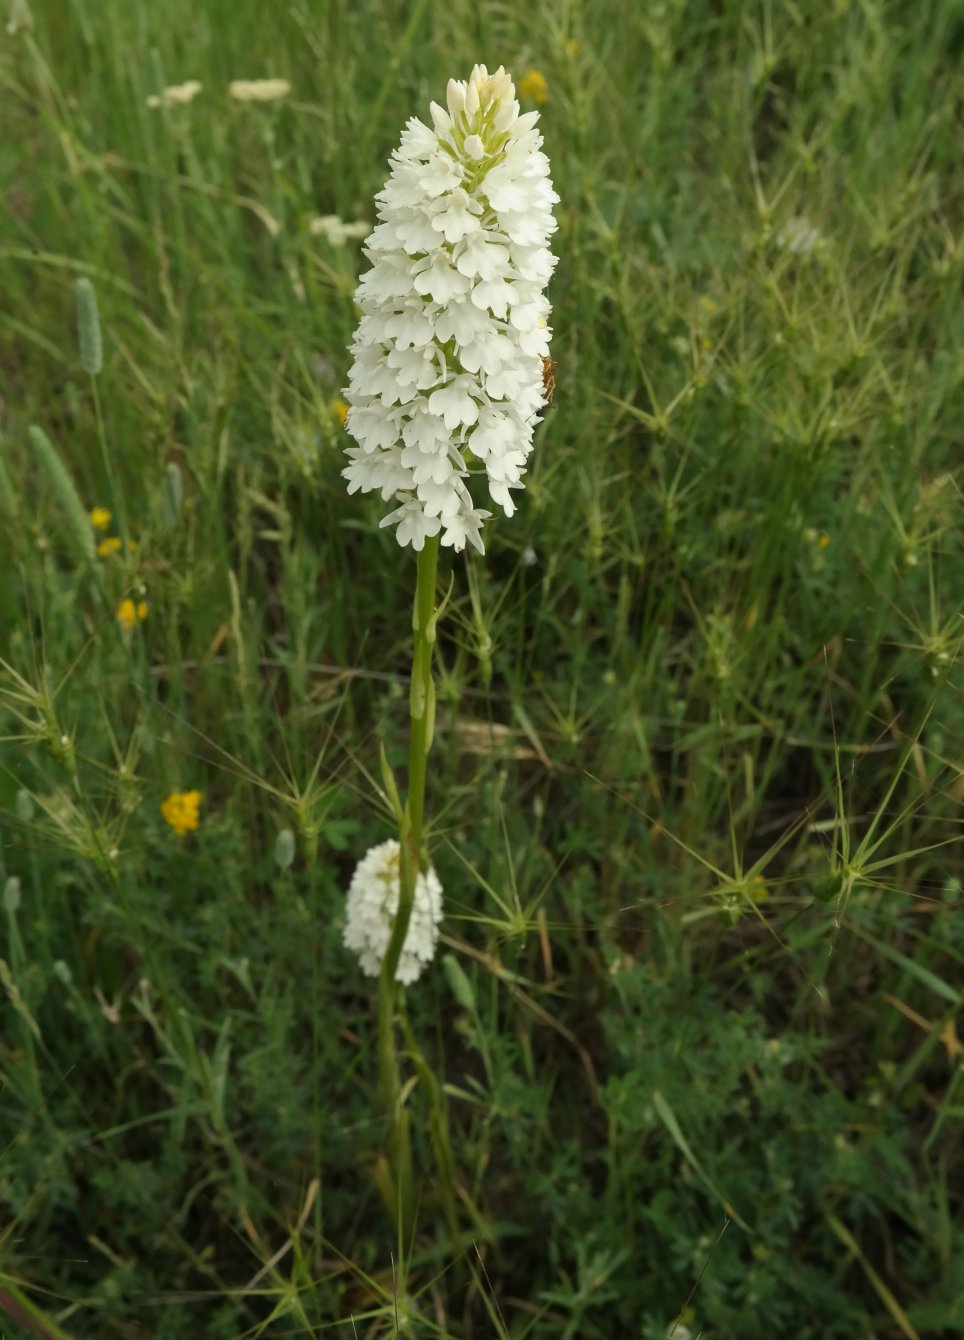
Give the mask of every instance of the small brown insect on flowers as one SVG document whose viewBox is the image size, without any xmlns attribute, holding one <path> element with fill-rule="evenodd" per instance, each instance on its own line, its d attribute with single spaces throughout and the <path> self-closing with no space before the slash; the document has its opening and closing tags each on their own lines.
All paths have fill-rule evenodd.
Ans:
<svg viewBox="0 0 964 1340">
<path fill-rule="evenodd" d="M 553 403 L 556 384 L 555 379 L 555 373 L 556 365 L 550 355 L 544 355 L 542 358 L 542 368 L 543 384 L 547 402 L 551 406 Z"/>
</svg>

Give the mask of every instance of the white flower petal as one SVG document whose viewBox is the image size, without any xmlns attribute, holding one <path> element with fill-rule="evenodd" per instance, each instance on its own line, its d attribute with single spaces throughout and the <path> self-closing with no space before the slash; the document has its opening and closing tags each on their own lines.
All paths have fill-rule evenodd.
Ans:
<svg viewBox="0 0 964 1340">
<path fill-rule="evenodd" d="M 229 85 L 229 95 L 236 100 L 264 102 L 278 100 L 287 97 L 291 90 L 290 82 L 283 79 L 257 79 L 255 80 L 234 80 Z"/>
<path fill-rule="evenodd" d="M 454 429 L 463 424 L 471 425 L 477 422 L 479 413 L 478 403 L 469 393 L 474 387 L 473 379 L 468 377 L 458 377 L 447 385 L 432 392 L 428 401 L 429 412 L 443 418 L 446 428 Z"/>
<path fill-rule="evenodd" d="M 484 554 L 484 548 L 481 536 L 482 523 L 493 514 L 484 510 L 472 510 L 458 513 L 446 519 L 441 539 L 441 544 L 452 548 L 457 552 L 463 551 L 466 540 L 475 547 L 480 554 Z"/>
<path fill-rule="evenodd" d="M 397 527 L 396 534 L 399 544 L 403 547 L 410 543 L 415 551 L 422 551 L 425 539 L 438 534 L 441 524 L 437 516 L 428 516 L 418 502 L 413 499 L 407 499 L 400 507 L 382 519 L 380 529 L 395 523 Z"/>
</svg>

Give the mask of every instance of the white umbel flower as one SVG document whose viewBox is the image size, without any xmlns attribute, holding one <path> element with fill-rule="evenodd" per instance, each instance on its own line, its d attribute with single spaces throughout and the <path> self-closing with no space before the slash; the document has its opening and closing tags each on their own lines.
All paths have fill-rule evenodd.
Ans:
<svg viewBox="0 0 964 1340">
<path fill-rule="evenodd" d="M 348 240 L 366 238 L 370 230 L 370 223 L 362 220 L 347 222 L 336 215 L 314 216 L 309 222 L 308 226 L 310 234 L 323 236 L 330 245 L 337 248 L 344 247 Z"/>
<path fill-rule="evenodd" d="M 146 98 L 146 105 L 151 109 L 155 109 L 190 103 L 202 89 L 202 84 L 196 80 L 190 80 L 180 84 L 166 87 L 160 95 L 151 95 Z"/>
<path fill-rule="evenodd" d="M 370 976 L 378 976 L 389 943 L 398 907 L 400 891 L 400 845 L 392 838 L 370 849 L 355 869 L 347 895 L 347 919 L 343 936 L 344 944 L 358 955 L 363 972 Z M 433 868 L 426 874 L 419 874 L 416 883 L 412 913 L 396 973 L 396 980 L 407 985 L 414 982 L 434 956 L 442 913 L 442 886 Z"/>
<path fill-rule="evenodd" d="M 510 76 L 501 68 L 492 75 L 477 65 L 467 82 L 449 80 L 446 109 L 431 103 L 432 127 L 412 117 L 392 158 L 390 178 L 376 198 L 378 221 L 363 248 L 372 265 L 360 281 L 355 298 L 362 313 L 352 344 L 354 360 L 345 394 L 350 407 L 346 427 L 357 443 L 343 472 L 351 491 L 377 491 L 398 504 L 381 524 L 397 524 L 398 543 L 421 550 L 426 537 L 441 533 L 441 543 L 460 552 L 467 541 L 483 553 L 482 525 L 492 514 L 474 503 L 467 480 L 475 473 L 486 476 L 489 497 L 511 516 L 544 402 L 543 366 L 549 347 L 547 284 L 556 262 L 547 245 L 557 225 L 551 209 L 557 201 L 534 111 L 521 116 Z"/>
<path fill-rule="evenodd" d="M 264 102 L 275 101 L 286 98 L 291 90 L 290 81 L 283 79 L 264 78 L 252 80 L 234 80 L 229 83 L 229 96 L 238 101 L 249 102 Z"/>
</svg>

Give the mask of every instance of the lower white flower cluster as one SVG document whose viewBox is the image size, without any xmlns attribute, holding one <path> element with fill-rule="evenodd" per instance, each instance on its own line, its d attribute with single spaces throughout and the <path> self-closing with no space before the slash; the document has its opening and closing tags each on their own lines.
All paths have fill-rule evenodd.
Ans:
<svg viewBox="0 0 964 1340">
<path fill-rule="evenodd" d="M 515 509 L 512 492 L 520 488 L 545 392 L 543 370 L 549 347 L 549 304 L 544 291 L 556 263 L 547 243 L 557 226 L 551 210 L 556 201 L 535 112 L 520 115 L 511 78 L 501 68 L 492 75 L 477 65 L 467 82 L 449 80 L 446 109 L 432 103 L 432 128 L 412 117 L 392 158 L 391 177 L 376 198 L 379 221 L 363 248 L 372 265 L 359 282 L 356 298 L 362 313 L 352 348 L 354 360 L 345 394 L 350 406 L 346 428 L 359 445 L 347 451 L 351 462 L 343 472 L 351 491 L 376 491 L 400 504 L 381 524 L 397 524 L 398 543 L 421 549 L 426 538 L 441 533 L 441 543 L 461 551 L 467 541 L 482 553 L 481 527 L 491 513 L 475 507 L 466 482 L 474 465 L 484 469 L 489 497 L 510 516 Z"/>
<path fill-rule="evenodd" d="M 347 902 L 347 919 L 343 936 L 344 944 L 358 955 L 363 972 L 370 976 L 378 976 L 389 943 L 398 908 L 400 892 L 400 848 L 397 840 L 391 839 L 371 848 L 356 867 L 349 888 Z M 419 874 L 416 883 L 412 914 L 396 974 L 396 980 L 407 985 L 416 981 L 435 954 L 442 915 L 442 885 L 431 867 L 427 874 Z"/>
</svg>

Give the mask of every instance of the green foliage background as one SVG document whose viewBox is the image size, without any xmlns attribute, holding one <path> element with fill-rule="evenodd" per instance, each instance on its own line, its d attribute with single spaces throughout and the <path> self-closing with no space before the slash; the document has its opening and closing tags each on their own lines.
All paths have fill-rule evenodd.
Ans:
<svg viewBox="0 0 964 1340">
<path fill-rule="evenodd" d="M 0 40 L 0 690 L 3 1033 L 0 1037 L 0 1316 L 8 1334 L 136 1337 L 366 1335 L 799 1339 L 960 1335 L 964 1322 L 961 1013 L 962 588 L 960 120 L 964 13 L 958 3 L 495 3 L 31 0 Z M 547 78 L 543 128 L 560 204 L 553 288 L 557 399 L 540 430 L 519 515 L 488 524 L 485 561 L 458 558 L 439 648 L 439 718 L 429 795 L 433 858 L 446 890 L 446 955 L 408 996 L 414 1030 L 447 1091 L 467 1227 L 457 1243 L 446 1235 L 419 1093 L 411 1101 L 422 1197 L 416 1241 L 403 1261 L 376 1186 L 382 1131 L 374 1089 L 374 993 L 339 940 L 352 864 L 392 830 L 377 766 L 379 740 L 403 769 L 413 561 L 380 529 L 378 501 L 346 497 L 335 398 L 345 379 L 360 247 L 333 248 L 309 227 L 316 214 L 368 219 L 401 126 L 479 60 Z M 103 326 L 104 368 L 94 381 L 80 367 L 72 281 L 92 279 Z M 85 511 L 105 505 L 136 551 L 91 560 Z M 179 839 L 158 810 L 172 790 L 203 791 L 200 828 Z M 286 77 L 291 97 L 263 106 L 228 99 L 231 78 Z M 146 98 L 190 78 L 204 85 L 191 105 L 151 110 Z M 148 601 L 147 619 L 125 633 L 114 616 L 120 600 Z M 47 433 L 66 480 L 27 431 Z"/>
</svg>

